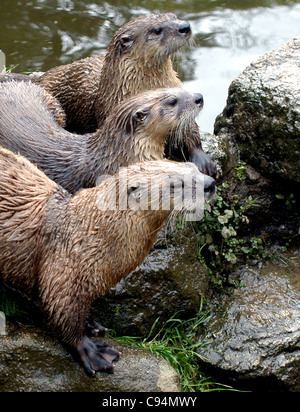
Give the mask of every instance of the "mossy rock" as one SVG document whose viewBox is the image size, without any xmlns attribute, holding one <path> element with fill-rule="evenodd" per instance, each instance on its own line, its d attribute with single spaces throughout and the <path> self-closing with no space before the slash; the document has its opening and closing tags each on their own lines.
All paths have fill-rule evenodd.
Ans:
<svg viewBox="0 0 300 412">
<path fill-rule="evenodd" d="M 243 73 L 231 83 L 226 106 L 222 114 L 216 119 L 215 128 L 215 134 L 228 136 L 239 149 L 241 158 L 265 176 L 287 180 L 300 183 L 300 55 L 300 38 L 296 38 L 283 45 L 282 47 L 264 55 L 245 69 Z"/>
</svg>

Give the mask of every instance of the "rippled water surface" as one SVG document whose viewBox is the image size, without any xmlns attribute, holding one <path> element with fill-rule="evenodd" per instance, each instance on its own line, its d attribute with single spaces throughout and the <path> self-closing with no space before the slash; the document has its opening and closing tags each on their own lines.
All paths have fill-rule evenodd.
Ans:
<svg viewBox="0 0 300 412">
<path fill-rule="evenodd" d="M 194 34 L 193 42 L 175 57 L 175 66 L 178 71 L 186 89 L 201 92 L 205 99 L 205 108 L 199 118 L 199 123 L 202 130 L 212 132 L 215 118 L 222 110 L 225 104 L 229 84 L 246 66 L 258 56 L 282 44 L 291 38 L 300 36 L 300 1 L 248 0 L 197 0 L 135 1 L 113 0 L 107 1 L 93 0 L 33 0 L 29 1 L 13 0 L 0 0 L 0 49 L 6 54 L 6 63 L 8 67 L 16 66 L 15 72 L 47 70 L 51 67 L 104 51 L 115 31 L 134 16 L 151 12 L 175 12 L 179 18 L 190 21 Z"/>
</svg>

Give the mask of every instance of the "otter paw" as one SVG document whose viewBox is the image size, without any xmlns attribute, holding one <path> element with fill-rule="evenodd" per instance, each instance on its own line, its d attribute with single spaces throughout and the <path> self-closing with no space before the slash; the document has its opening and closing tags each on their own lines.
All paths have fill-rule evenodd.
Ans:
<svg viewBox="0 0 300 412">
<path fill-rule="evenodd" d="M 190 151 L 189 155 L 190 159 L 189 160 L 197 165 L 198 169 L 203 173 L 214 178 L 216 178 L 217 174 L 217 169 L 215 164 L 210 158 L 207 154 L 205 154 L 203 150 L 199 148 L 195 148 L 191 150 Z"/>
<path fill-rule="evenodd" d="M 108 329 L 104 327 L 100 324 L 98 322 L 92 321 L 88 321 L 86 324 L 85 330 L 85 334 L 89 336 L 95 337 L 99 336 L 104 337 L 106 332 Z"/>
<path fill-rule="evenodd" d="M 102 371 L 110 373 L 114 370 L 114 366 L 112 362 L 119 359 L 120 353 L 113 349 L 107 344 L 101 341 L 93 341 L 87 337 L 85 335 L 76 346 L 76 350 L 78 354 L 83 366 L 87 373 L 94 375 L 97 371 Z"/>
</svg>

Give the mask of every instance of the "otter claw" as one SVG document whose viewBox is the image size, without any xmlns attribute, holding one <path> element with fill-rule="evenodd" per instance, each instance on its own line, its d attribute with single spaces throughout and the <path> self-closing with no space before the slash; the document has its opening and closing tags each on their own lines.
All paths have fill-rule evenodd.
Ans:
<svg viewBox="0 0 300 412">
<path fill-rule="evenodd" d="M 97 322 L 92 321 L 86 323 L 85 334 L 89 336 L 95 337 L 99 336 L 104 337 L 108 329 L 104 327 Z"/>
</svg>

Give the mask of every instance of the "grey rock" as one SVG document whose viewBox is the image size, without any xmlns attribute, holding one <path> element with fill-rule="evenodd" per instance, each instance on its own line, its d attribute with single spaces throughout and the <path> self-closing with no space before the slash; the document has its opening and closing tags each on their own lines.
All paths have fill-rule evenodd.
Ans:
<svg viewBox="0 0 300 412">
<path fill-rule="evenodd" d="M 216 120 L 214 133 L 229 138 L 234 146 L 239 148 L 241 158 L 261 173 L 266 176 L 284 179 L 300 183 L 300 37 L 291 40 L 283 46 L 264 55 L 245 69 L 243 73 L 231 83 L 226 106 L 222 114 Z"/>
<path fill-rule="evenodd" d="M 115 368 L 113 374 L 99 373 L 93 377 L 88 376 L 72 357 L 56 340 L 47 336 L 40 330 L 35 327 L 23 327 L 17 328 L 8 328 L 9 332 L 7 336 L 0 336 L 0 392 L 95 392 L 179 392 L 181 388 L 178 375 L 173 368 L 168 365 L 166 361 L 153 355 L 146 351 L 119 344 L 111 340 L 105 339 L 110 345 L 121 352 L 120 360 L 115 363 Z"/>
<path fill-rule="evenodd" d="M 205 132 L 200 131 L 202 147 L 206 154 L 215 162 L 219 178 L 225 175 L 236 166 L 238 159 L 238 152 L 237 148 L 233 145 L 231 140 L 226 136 L 221 136 L 212 134 Z"/>
<path fill-rule="evenodd" d="M 212 310 L 211 317 L 204 330 L 200 335 L 200 340 L 208 342 L 206 349 L 198 352 L 205 360 L 203 364 L 208 370 L 239 387 L 257 390 L 300 392 L 300 273 L 299 268 L 300 254 L 298 250 L 295 260 L 286 265 L 272 264 L 261 268 L 246 266 L 240 269 L 241 287 L 237 288 L 234 294 L 218 300 Z"/>
</svg>

